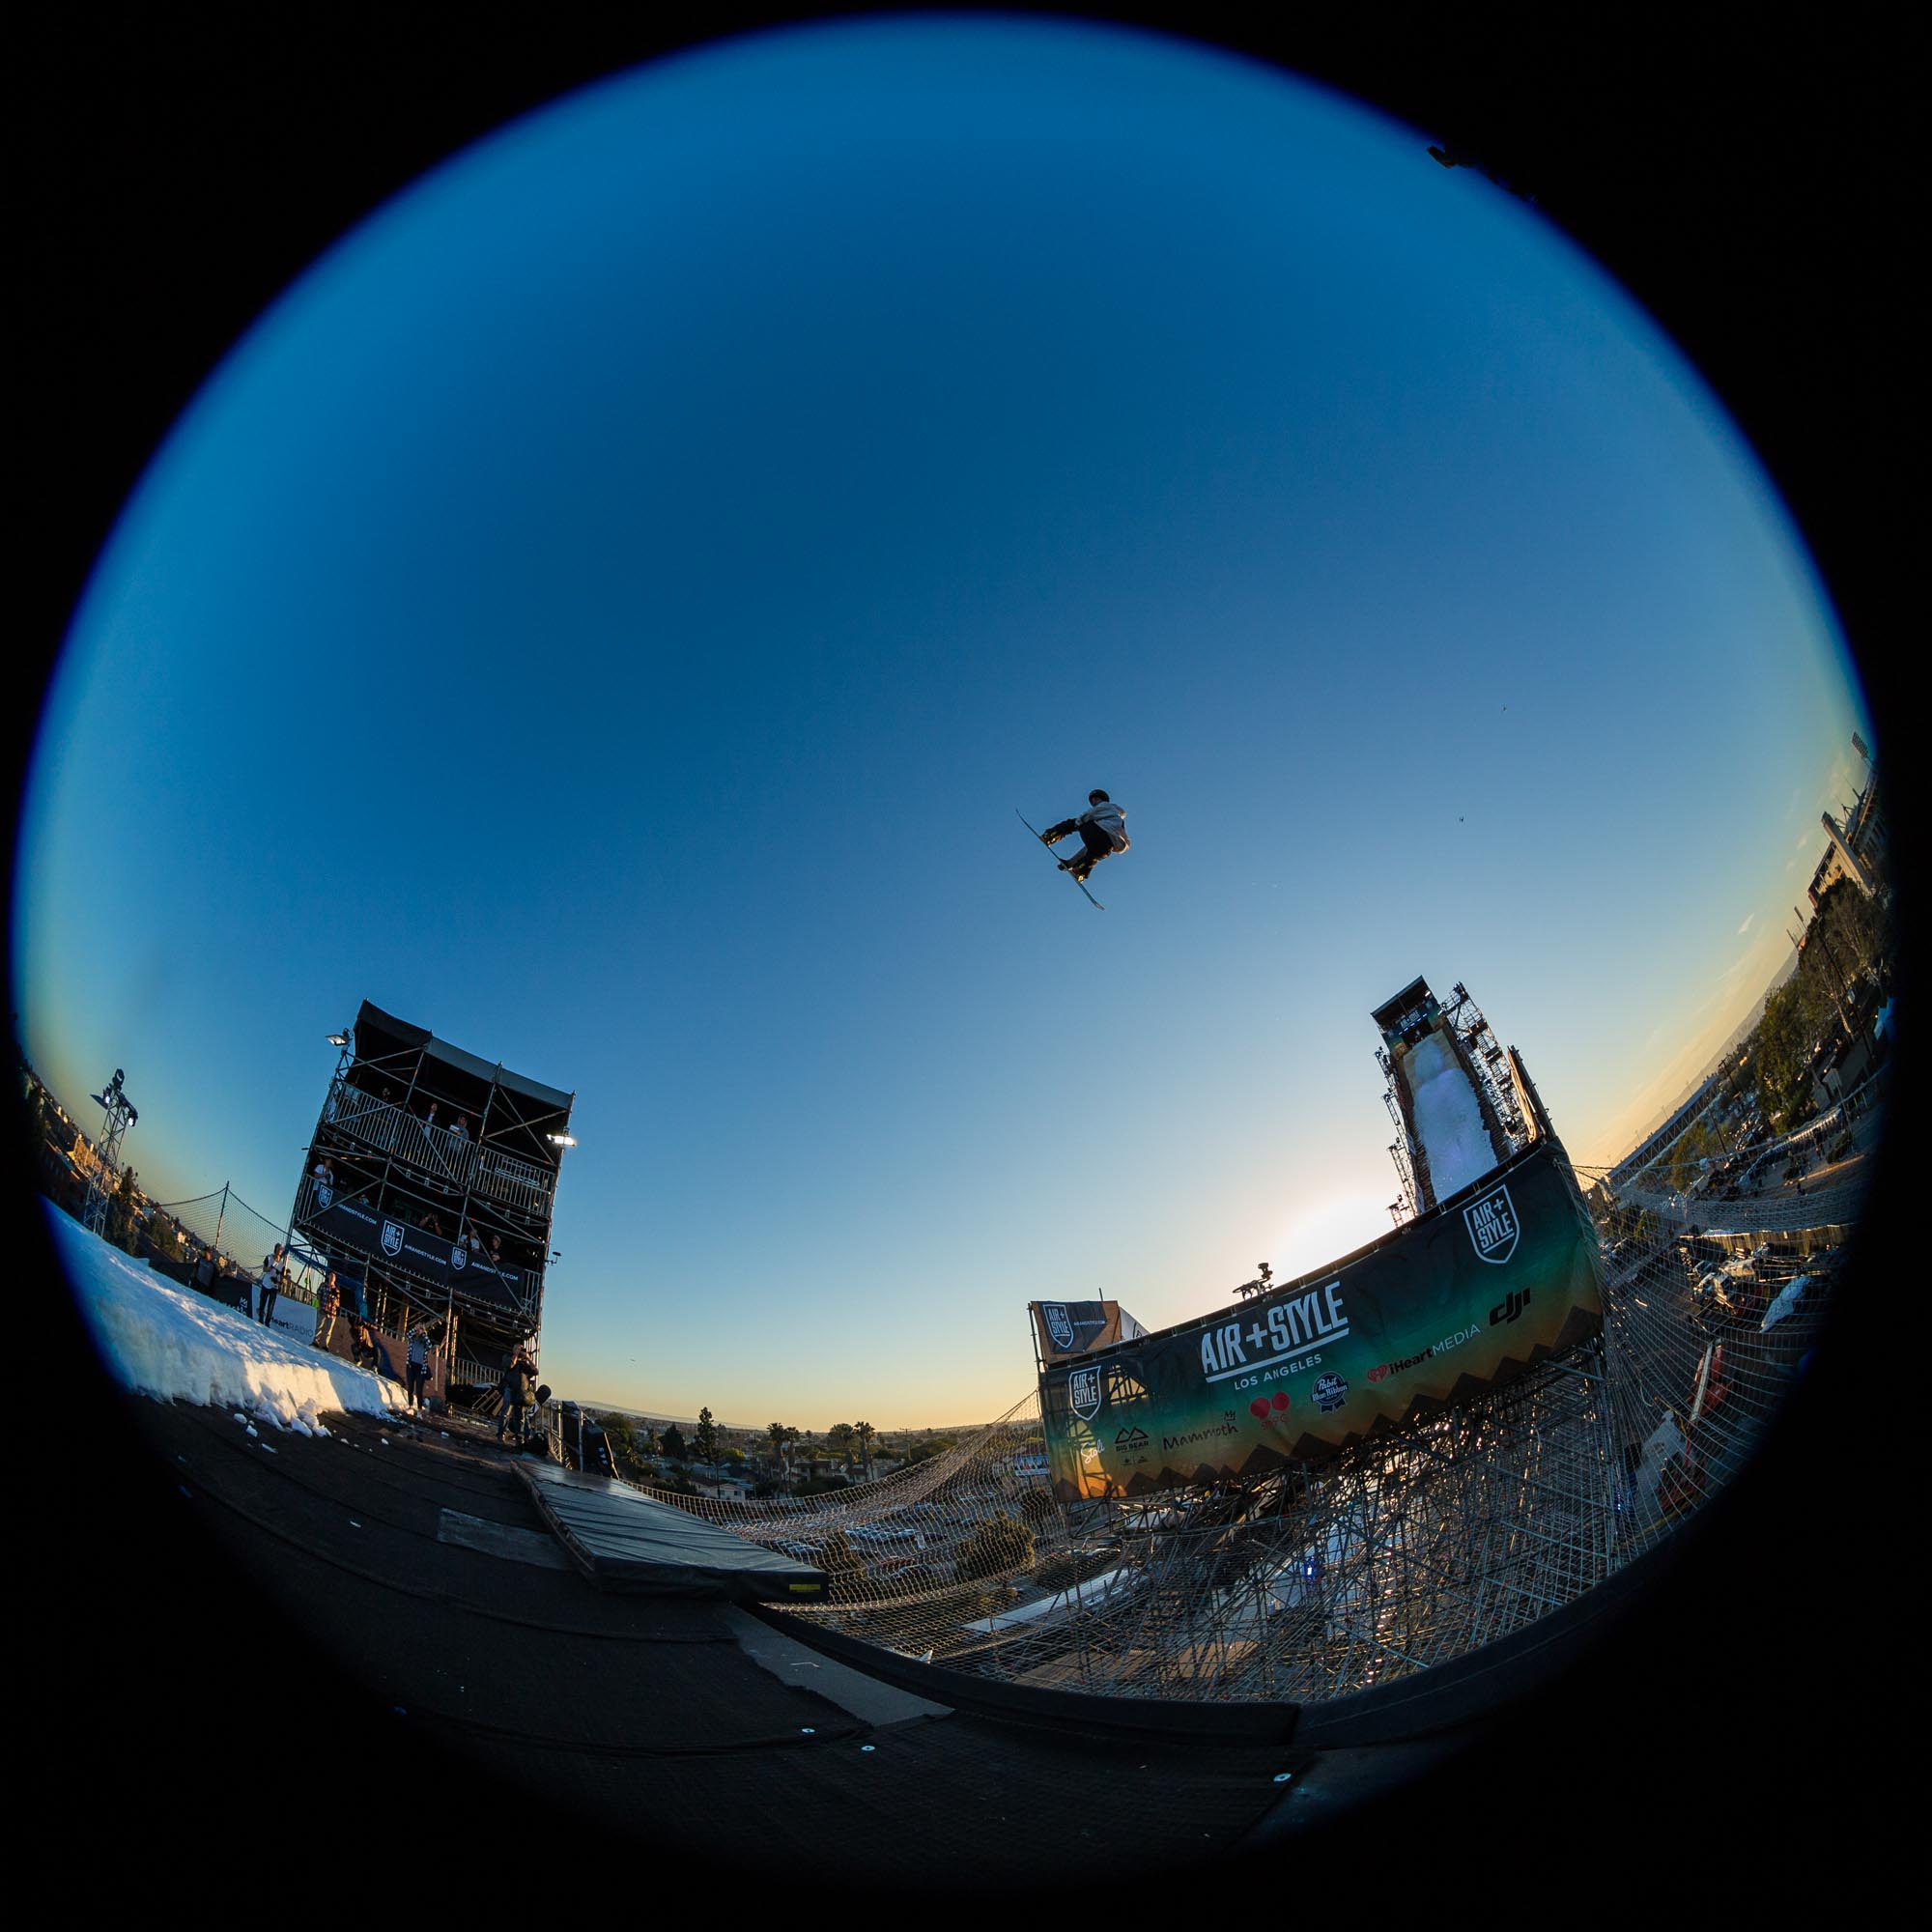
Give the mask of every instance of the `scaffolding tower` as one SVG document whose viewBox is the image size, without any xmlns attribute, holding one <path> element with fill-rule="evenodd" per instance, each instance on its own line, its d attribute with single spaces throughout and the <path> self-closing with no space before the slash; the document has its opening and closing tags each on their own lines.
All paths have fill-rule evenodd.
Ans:
<svg viewBox="0 0 1932 1932">
<path fill-rule="evenodd" d="M 1397 1226 L 1436 1205 L 1437 1193 L 1426 1150 L 1417 1138 L 1394 1060 L 1395 1045 L 1438 1029 L 1446 1035 L 1467 1077 L 1499 1162 L 1540 1137 L 1535 1102 L 1516 1050 L 1502 1047 L 1482 1011 L 1461 982 L 1454 984 L 1447 1004 L 1439 1002 L 1420 977 L 1372 1014 L 1384 1038 L 1375 1057 L 1385 1080 L 1384 1100 L 1398 1135 L 1388 1149 L 1398 1176 L 1399 1194 L 1389 1210 Z"/>
<path fill-rule="evenodd" d="M 127 1129 L 138 1120 L 138 1113 L 123 1091 L 124 1073 L 119 1067 L 100 1093 L 89 1096 L 105 1111 L 102 1134 L 97 1148 L 98 1161 L 90 1171 L 88 1191 L 83 1213 L 83 1224 L 93 1233 L 104 1237 L 114 1177 L 119 1172 L 121 1145 Z"/>
<path fill-rule="evenodd" d="M 305 1158 L 290 1220 L 290 1250 L 297 1260 L 346 1278 L 363 1314 L 379 1328 L 398 1335 L 416 1320 L 429 1321 L 461 1370 L 452 1392 L 492 1387 L 510 1352 L 539 1336 L 555 1193 L 575 1095 L 508 1071 L 363 1002 L 354 1026 L 329 1037 L 339 1055 Z"/>
</svg>

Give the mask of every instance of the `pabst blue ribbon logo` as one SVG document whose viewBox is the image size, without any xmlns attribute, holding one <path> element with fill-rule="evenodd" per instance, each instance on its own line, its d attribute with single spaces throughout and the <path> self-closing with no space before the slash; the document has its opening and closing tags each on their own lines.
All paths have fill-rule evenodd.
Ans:
<svg viewBox="0 0 1932 1932">
<path fill-rule="evenodd" d="M 1076 1416 L 1083 1420 L 1091 1420 L 1097 1412 L 1102 1403 L 1102 1390 L 1098 1367 L 1087 1366 L 1072 1370 L 1067 1383 L 1069 1405 Z"/>
<path fill-rule="evenodd" d="M 1338 1374 L 1330 1373 L 1319 1377 L 1314 1382 L 1312 1391 L 1319 1406 L 1323 1412 L 1331 1413 L 1343 1406 L 1350 1391 L 1350 1383 Z"/>
<path fill-rule="evenodd" d="M 405 1232 L 401 1224 L 386 1219 L 382 1223 L 381 1241 L 384 1252 L 387 1255 L 393 1256 L 400 1253 L 404 1245 Z"/>
<path fill-rule="evenodd" d="M 1062 1349 L 1071 1348 L 1074 1341 L 1074 1329 L 1066 1306 L 1059 1303 L 1042 1304 L 1042 1311 L 1050 1337 L 1056 1346 Z"/>
<path fill-rule="evenodd" d="M 1486 1263 L 1499 1264 L 1507 1262 L 1514 1253 L 1520 1232 L 1518 1219 L 1506 1186 L 1499 1183 L 1462 1211 L 1478 1259 Z"/>
<path fill-rule="evenodd" d="M 450 1257 L 450 1264 L 453 1270 L 462 1270 L 467 1264 L 467 1251 L 460 1243 L 452 1246 Z"/>
</svg>

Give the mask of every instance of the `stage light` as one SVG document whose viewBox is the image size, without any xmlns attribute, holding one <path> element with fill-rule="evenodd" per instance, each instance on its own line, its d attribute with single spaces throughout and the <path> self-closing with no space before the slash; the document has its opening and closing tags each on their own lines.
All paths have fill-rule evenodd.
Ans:
<svg viewBox="0 0 1932 1932">
<path fill-rule="evenodd" d="M 327 1042 L 333 1046 L 340 1048 L 346 1047 L 349 1043 L 348 1034 L 337 1033 L 327 1036 Z"/>
<path fill-rule="evenodd" d="M 574 1147 L 578 1144 L 574 1137 L 564 1134 L 553 1134 L 546 1136 L 553 1145 L 565 1148 Z"/>
</svg>

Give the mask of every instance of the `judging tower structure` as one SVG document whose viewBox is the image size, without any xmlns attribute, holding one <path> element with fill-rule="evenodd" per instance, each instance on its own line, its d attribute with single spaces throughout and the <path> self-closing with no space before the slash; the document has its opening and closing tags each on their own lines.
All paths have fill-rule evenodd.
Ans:
<svg viewBox="0 0 1932 1932">
<path fill-rule="evenodd" d="M 555 1194 L 575 1095 L 521 1075 L 442 1040 L 364 1002 L 350 1031 L 330 1037 L 340 1053 L 304 1161 L 290 1227 L 313 1266 L 333 1269 L 381 1328 L 399 1334 L 419 1317 L 440 1325 L 443 1348 L 467 1361 L 477 1383 L 487 1383 L 517 1345 L 532 1341 L 539 1332 Z"/>
</svg>

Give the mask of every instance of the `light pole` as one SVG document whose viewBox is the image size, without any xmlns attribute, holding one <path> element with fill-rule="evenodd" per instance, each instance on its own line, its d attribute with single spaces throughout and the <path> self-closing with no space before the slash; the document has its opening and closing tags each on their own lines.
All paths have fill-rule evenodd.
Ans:
<svg viewBox="0 0 1932 1932">
<path fill-rule="evenodd" d="M 107 1177 L 118 1168 L 120 1148 L 125 1131 L 138 1120 L 137 1111 L 123 1092 L 124 1071 L 118 1067 L 101 1093 L 89 1096 L 106 1112 L 97 1165 L 90 1176 L 90 1189 L 83 1223 L 93 1233 L 104 1236 L 109 1198 Z"/>
</svg>

